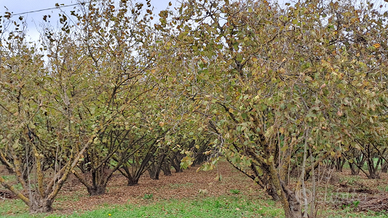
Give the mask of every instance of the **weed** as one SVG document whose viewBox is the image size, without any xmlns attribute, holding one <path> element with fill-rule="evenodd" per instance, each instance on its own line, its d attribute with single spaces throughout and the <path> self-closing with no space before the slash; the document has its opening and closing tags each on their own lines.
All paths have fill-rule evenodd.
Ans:
<svg viewBox="0 0 388 218">
<path fill-rule="evenodd" d="M 357 208 L 360 202 L 361 201 L 353 201 L 353 205 L 356 209 Z"/>
<path fill-rule="evenodd" d="M 240 194 L 240 190 L 235 189 L 231 189 L 230 192 L 233 194 Z"/>
<path fill-rule="evenodd" d="M 148 200 L 153 198 L 153 194 L 145 194 L 143 197 L 143 199 Z"/>
</svg>

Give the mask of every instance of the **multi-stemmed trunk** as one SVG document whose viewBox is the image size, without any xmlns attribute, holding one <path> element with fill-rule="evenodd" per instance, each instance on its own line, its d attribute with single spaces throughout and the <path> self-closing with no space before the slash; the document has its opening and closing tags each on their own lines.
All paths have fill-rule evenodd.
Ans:
<svg viewBox="0 0 388 218">
<path fill-rule="evenodd" d="M 124 164 L 118 169 L 121 174 L 127 178 L 127 184 L 128 186 L 132 186 L 137 185 L 140 178 L 149 168 L 150 166 L 150 162 L 154 153 L 156 149 L 157 148 L 151 148 L 149 149 L 144 157 L 141 161 L 141 163 L 135 163 L 133 160 L 133 164 L 128 163 Z"/>
<path fill-rule="evenodd" d="M 162 166 L 165 160 L 165 158 L 167 155 L 163 152 L 157 157 L 157 161 L 156 159 L 155 161 L 153 157 L 152 160 L 148 169 L 149 175 L 151 179 L 158 180 L 160 175 L 161 169 L 162 171 Z"/>
<path fill-rule="evenodd" d="M 116 169 L 109 169 L 106 167 L 102 166 L 96 169 L 92 169 L 91 172 L 87 173 L 82 173 L 75 171 L 73 171 L 73 173 L 78 179 L 87 189 L 88 193 L 90 196 L 99 195 L 105 194 L 107 185 Z"/>
</svg>

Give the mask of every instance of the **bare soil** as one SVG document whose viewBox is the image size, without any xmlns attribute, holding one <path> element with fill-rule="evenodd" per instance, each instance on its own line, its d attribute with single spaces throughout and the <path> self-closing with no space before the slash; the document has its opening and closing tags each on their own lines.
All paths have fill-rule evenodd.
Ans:
<svg viewBox="0 0 388 218">
<path fill-rule="evenodd" d="M 103 205 L 117 205 L 131 203 L 131 204 L 142 205 L 150 203 L 146 196 L 152 196 L 152 202 L 171 199 L 194 199 L 200 197 L 204 197 L 234 195 L 231 190 L 239 190 L 241 194 L 247 196 L 251 199 L 270 199 L 260 187 L 251 180 L 236 170 L 226 162 L 220 162 L 217 168 L 212 171 L 202 171 L 196 172 L 198 167 L 191 167 L 180 173 L 174 173 L 170 176 L 161 175 L 159 180 L 151 180 L 147 173 L 142 176 L 137 186 L 127 186 L 127 180 L 119 173 L 115 174 L 109 183 L 106 194 L 98 196 L 89 196 L 84 186 L 72 174 L 58 195 L 58 197 L 53 206 L 55 213 L 64 214 L 70 214 L 75 211 L 79 212 L 87 210 L 93 210 Z M 318 189 L 316 198 L 319 203 L 320 210 L 326 210 L 326 208 L 331 208 L 335 210 L 341 210 L 345 207 L 352 207 L 356 211 L 388 211 L 388 174 L 383 173 L 380 175 L 381 179 L 369 179 L 361 173 L 356 176 L 352 176 L 350 170 L 344 169 L 343 172 L 336 172 L 331 176 L 336 177 L 328 182 L 322 181 L 317 183 Z M 16 197 L 6 189 L 0 189 L 0 198 L 12 201 Z M 7 170 L 2 166 L 0 166 L 0 175 L 7 175 Z M 323 201 L 322 198 L 325 194 L 329 197 Z M 311 187 L 311 179 L 306 185 Z M 295 185 L 291 183 L 291 188 Z M 277 207 L 281 207 L 279 203 Z"/>
<path fill-rule="evenodd" d="M 256 199 L 270 198 L 265 195 L 263 190 L 249 178 L 246 177 L 232 167 L 226 162 L 221 162 L 215 170 L 206 172 L 202 171 L 196 172 L 197 167 L 191 167 L 179 173 L 174 173 L 170 176 L 161 175 L 159 180 L 151 180 L 147 172 L 140 178 L 138 186 L 127 186 L 127 180 L 120 174 L 115 174 L 109 183 L 106 194 L 99 196 L 88 196 L 86 188 L 72 175 L 60 192 L 56 201 L 53 206 L 56 212 L 67 214 L 72 213 L 75 211 L 92 210 L 102 205 L 108 205 L 132 203 L 140 205 L 149 203 L 149 200 L 145 199 L 146 195 L 152 195 L 152 202 L 161 200 L 203 197 L 233 195 L 230 190 L 239 190 L 241 194 Z"/>
<path fill-rule="evenodd" d="M 334 185 L 334 190 L 337 194 L 334 199 L 338 202 L 333 206 L 339 210 L 345 207 L 349 207 L 354 208 L 354 211 L 376 211 L 374 212 L 388 211 L 388 174 L 384 173 L 380 173 L 380 179 L 368 179 L 365 175 L 361 173 L 357 176 L 352 176 L 350 170 L 345 170 L 342 172 L 336 174 L 341 178 L 348 178 L 343 181 Z"/>
</svg>

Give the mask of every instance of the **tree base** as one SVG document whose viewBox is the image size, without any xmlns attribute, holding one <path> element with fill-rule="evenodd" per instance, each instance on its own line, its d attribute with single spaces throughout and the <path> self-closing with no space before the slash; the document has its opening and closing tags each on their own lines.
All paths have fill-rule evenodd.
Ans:
<svg viewBox="0 0 388 218">
<path fill-rule="evenodd" d="M 29 208 L 31 214 L 42 213 L 47 213 L 52 211 L 52 201 L 47 199 L 30 199 L 30 203 L 31 201 Z"/>
<path fill-rule="evenodd" d="M 90 187 L 90 188 L 88 187 L 87 189 L 90 196 L 102 195 L 105 194 L 106 190 L 106 186 L 98 186 L 94 187 Z"/>
</svg>

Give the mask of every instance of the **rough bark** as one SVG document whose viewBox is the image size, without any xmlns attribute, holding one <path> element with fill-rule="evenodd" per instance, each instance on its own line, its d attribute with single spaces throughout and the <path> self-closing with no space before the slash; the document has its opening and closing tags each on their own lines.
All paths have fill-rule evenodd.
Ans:
<svg viewBox="0 0 388 218">
<path fill-rule="evenodd" d="M 91 186 L 87 187 L 87 190 L 90 196 L 93 196 L 105 194 L 106 190 L 106 185 L 97 185 L 95 186 Z"/>
<path fill-rule="evenodd" d="M 178 156 L 180 155 L 175 153 L 170 157 L 170 161 L 173 168 L 175 169 L 176 173 L 183 172 L 183 169 L 181 169 L 180 164 L 180 162 L 182 158 Z"/>
<path fill-rule="evenodd" d="M 282 188 L 283 190 L 288 203 L 288 208 L 289 212 L 288 216 L 285 217 L 289 218 L 298 218 L 302 217 L 302 214 L 301 205 L 295 193 L 290 190 L 284 185 L 283 186 L 283 182 L 281 182 L 282 184 Z"/>
<path fill-rule="evenodd" d="M 274 187 L 276 188 L 277 192 L 280 196 L 280 200 L 282 204 L 283 209 L 285 212 L 285 217 L 288 218 L 300 218 L 302 217 L 302 213 L 301 206 L 299 201 L 296 197 L 295 193 L 288 189 L 284 184 L 284 182 L 280 180 L 279 175 L 277 175 L 276 169 L 273 164 L 271 164 L 270 169 L 271 181 Z"/>
<path fill-rule="evenodd" d="M 2 153 L 0 153 L 0 163 L 5 166 L 8 171 L 9 174 L 13 174 L 14 172 L 14 171 L 11 166 L 9 162 L 7 161 Z"/>
<path fill-rule="evenodd" d="M 337 172 L 341 172 L 343 171 L 343 167 L 346 162 L 346 159 L 342 157 L 337 157 L 333 159 L 332 162 Z"/>
<path fill-rule="evenodd" d="M 383 173 L 387 173 L 388 171 L 388 162 L 384 161 L 384 162 L 381 167 L 381 172 Z"/>
<path fill-rule="evenodd" d="M 152 161 L 148 170 L 149 174 L 151 179 L 158 180 L 160 175 L 160 171 L 162 170 L 162 165 L 164 161 L 166 156 L 165 154 L 161 154 L 157 159 L 157 161 L 153 160 Z"/>
<path fill-rule="evenodd" d="M 46 198 L 40 198 L 40 196 L 33 193 L 31 198 L 30 201 L 29 209 L 31 214 L 41 213 L 45 213 L 50 212 L 53 210 L 52 207 L 53 200 L 50 200 Z"/>
<path fill-rule="evenodd" d="M 133 179 L 127 178 L 127 186 L 133 186 L 138 185 L 139 179 L 137 178 L 131 178 Z"/>
<path fill-rule="evenodd" d="M 349 161 L 349 165 L 351 170 L 351 175 L 359 175 L 360 170 L 356 165 L 355 163 L 350 163 Z"/>
<path fill-rule="evenodd" d="M 171 166 L 169 162 L 164 162 L 162 166 L 162 170 L 164 175 L 167 176 L 171 176 L 172 174 L 171 170 Z"/>
<path fill-rule="evenodd" d="M 80 173 L 76 171 L 73 171 L 73 173 L 80 182 L 86 187 L 88 192 L 90 196 L 100 195 L 105 194 L 106 190 L 106 187 L 110 179 L 113 172 L 111 170 L 102 168 L 98 169 L 93 172 L 89 173 Z"/>
</svg>

